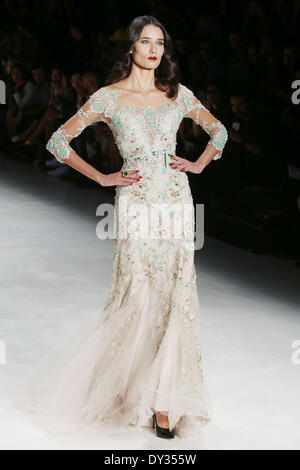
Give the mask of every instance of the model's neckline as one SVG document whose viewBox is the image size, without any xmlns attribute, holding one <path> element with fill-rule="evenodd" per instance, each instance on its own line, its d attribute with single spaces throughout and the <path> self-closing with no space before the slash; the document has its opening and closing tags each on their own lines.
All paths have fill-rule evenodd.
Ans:
<svg viewBox="0 0 300 470">
<path fill-rule="evenodd" d="M 155 111 L 157 112 L 162 110 L 166 108 L 174 107 L 178 107 L 179 106 L 178 99 L 178 95 L 175 100 L 164 103 L 157 107 L 155 107 L 151 105 L 146 105 L 143 107 L 138 107 L 128 104 L 124 104 L 117 108 L 116 112 L 117 111 L 125 109 L 130 109 L 140 111 L 145 111 L 146 109 L 150 109 Z M 127 90 L 122 88 L 114 86 L 114 88 L 110 88 L 111 91 L 119 90 L 121 92 Z"/>
</svg>

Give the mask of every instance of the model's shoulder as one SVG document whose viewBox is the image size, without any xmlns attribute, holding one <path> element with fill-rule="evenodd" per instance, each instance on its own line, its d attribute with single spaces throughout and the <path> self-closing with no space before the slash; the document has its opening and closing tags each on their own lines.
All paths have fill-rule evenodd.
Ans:
<svg viewBox="0 0 300 470">
<path fill-rule="evenodd" d="M 107 85 L 102 87 L 101 87 L 97 90 L 100 91 L 107 92 L 113 90 L 113 88 L 114 90 L 113 85 Z"/>
<path fill-rule="evenodd" d="M 93 102 L 100 102 L 100 101 L 105 99 L 106 100 L 110 99 L 111 100 L 115 95 L 116 94 L 116 90 L 115 90 L 109 86 L 105 86 L 98 88 L 96 91 L 91 94 L 89 100 Z"/>
<path fill-rule="evenodd" d="M 179 83 L 178 91 L 178 95 L 185 96 L 183 95 L 189 96 L 193 95 L 193 94 L 192 90 L 185 85 L 181 83 Z"/>
<path fill-rule="evenodd" d="M 112 96 L 116 95 L 119 90 L 118 88 L 114 87 L 112 86 L 114 85 L 109 85 L 101 87 L 93 94 L 97 97 L 108 96 Z"/>
<path fill-rule="evenodd" d="M 109 87 L 108 86 L 104 86 L 99 88 L 94 92 L 95 95 L 99 95 L 107 93 Z"/>
</svg>

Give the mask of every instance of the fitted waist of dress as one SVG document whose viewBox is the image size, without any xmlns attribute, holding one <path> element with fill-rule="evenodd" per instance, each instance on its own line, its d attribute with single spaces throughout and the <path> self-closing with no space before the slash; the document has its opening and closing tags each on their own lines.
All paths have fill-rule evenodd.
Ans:
<svg viewBox="0 0 300 470">
<path fill-rule="evenodd" d="M 149 151 L 149 152 L 132 155 L 129 156 L 124 158 L 125 161 L 137 158 L 141 158 L 146 157 L 153 155 L 158 155 L 163 154 L 165 157 L 165 165 L 167 169 L 169 166 L 169 156 L 176 154 L 174 153 L 176 152 L 169 149 L 159 149 L 157 150 Z"/>
</svg>

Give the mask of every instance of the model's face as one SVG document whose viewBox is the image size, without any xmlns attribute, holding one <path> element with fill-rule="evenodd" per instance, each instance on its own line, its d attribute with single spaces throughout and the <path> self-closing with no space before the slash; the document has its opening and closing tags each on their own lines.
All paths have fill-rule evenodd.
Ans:
<svg viewBox="0 0 300 470">
<path fill-rule="evenodd" d="M 154 69 L 158 67 L 164 52 L 164 38 L 163 31 L 158 27 L 150 24 L 144 27 L 138 40 L 134 44 L 131 50 L 133 61 L 134 63 L 142 68 L 147 69 Z M 149 57 L 156 58 L 151 60 Z"/>
</svg>

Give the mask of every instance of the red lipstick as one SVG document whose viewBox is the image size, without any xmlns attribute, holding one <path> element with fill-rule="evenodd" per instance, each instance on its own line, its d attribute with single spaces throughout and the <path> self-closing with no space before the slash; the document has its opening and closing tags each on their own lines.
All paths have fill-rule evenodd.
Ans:
<svg viewBox="0 0 300 470">
<path fill-rule="evenodd" d="M 150 60 L 157 60 L 157 57 L 153 56 L 148 58 Z"/>
</svg>

